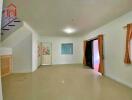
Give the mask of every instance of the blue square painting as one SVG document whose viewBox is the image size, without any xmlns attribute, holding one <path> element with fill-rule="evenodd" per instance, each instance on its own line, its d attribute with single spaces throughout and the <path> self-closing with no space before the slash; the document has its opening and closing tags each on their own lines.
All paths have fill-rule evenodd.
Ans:
<svg viewBox="0 0 132 100">
<path fill-rule="evenodd" d="M 62 44 L 61 45 L 61 54 L 71 54 L 69 55 L 73 54 L 73 43 L 64 43 Z"/>
</svg>

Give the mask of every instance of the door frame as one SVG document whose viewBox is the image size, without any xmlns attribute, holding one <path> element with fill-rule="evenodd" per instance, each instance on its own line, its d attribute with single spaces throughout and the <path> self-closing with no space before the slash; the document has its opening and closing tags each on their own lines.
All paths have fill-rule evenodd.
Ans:
<svg viewBox="0 0 132 100">
<path fill-rule="evenodd" d="M 101 34 L 93 38 L 91 38 L 87 40 L 84 40 L 84 44 L 83 45 L 84 45 L 84 51 L 83 51 L 84 53 L 83 53 L 84 55 L 83 55 L 84 57 L 83 57 L 83 65 L 85 65 L 86 66 L 86 57 L 85 57 L 85 54 L 86 54 L 86 42 L 88 42 L 88 41 L 94 41 L 94 40 L 98 40 L 99 43 L 99 56 L 100 56 L 99 71 L 98 72 L 102 73 L 102 76 L 104 74 L 104 52 L 103 52 L 104 50 L 103 50 L 103 46 L 105 45 L 103 44 L 103 35 Z M 93 57 L 92 57 L 92 62 L 93 62 Z M 92 49 L 94 48 L 92 47 Z M 93 53 L 93 52 L 92 52 Z M 93 54 L 92 54 L 93 55 Z"/>
<path fill-rule="evenodd" d="M 84 47 L 85 50 L 86 48 L 87 42 L 93 41 L 96 40 L 98 40 L 98 37 L 96 37 L 86 40 L 83 41 L 86 43 Z M 82 64 L 86 65 L 86 61 L 85 53 L 86 55 L 86 50 L 82 51 L 84 52 L 83 62 L 85 62 L 85 63 Z M 92 56 L 93 54 L 93 42 L 92 43 Z M 93 56 L 92 58 L 92 67 L 93 65 Z"/>
</svg>

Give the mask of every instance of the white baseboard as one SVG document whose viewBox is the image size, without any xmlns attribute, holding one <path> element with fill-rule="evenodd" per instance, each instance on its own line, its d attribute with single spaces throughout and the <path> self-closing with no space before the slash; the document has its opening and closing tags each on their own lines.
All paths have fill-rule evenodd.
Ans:
<svg viewBox="0 0 132 100">
<path fill-rule="evenodd" d="M 79 63 L 65 63 L 67 64 L 63 63 L 58 63 L 60 64 L 51 64 L 54 65 L 79 65 L 77 64 L 82 65 L 84 64 Z"/>
<path fill-rule="evenodd" d="M 122 80 L 116 77 L 109 75 L 105 74 L 105 76 L 117 82 L 126 86 L 130 88 L 132 88 L 132 84 Z"/>
<path fill-rule="evenodd" d="M 46 66 L 51 65 L 53 64 L 41 64 L 43 66 L 45 66 L 48 65 Z"/>
</svg>

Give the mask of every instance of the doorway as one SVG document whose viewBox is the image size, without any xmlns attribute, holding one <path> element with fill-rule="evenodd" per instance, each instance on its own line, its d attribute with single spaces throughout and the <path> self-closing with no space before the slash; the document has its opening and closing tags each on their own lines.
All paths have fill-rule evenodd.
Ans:
<svg viewBox="0 0 132 100">
<path fill-rule="evenodd" d="M 93 49 L 93 40 L 89 41 L 87 41 L 86 44 L 86 50 L 85 54 L 86 60 L 86 66 L 88 66 L 93 69 L 93 64 L 91 63 L 93 63 L 92 59 L 93 59 L 92 55 L 93 57 L 92 53 L 93 55 L 92 47 Z"/>
<path fill-rule="evenodd" d="M 99 35 L 98 37 L 93 39 L 84 41 L 84 52 L 83 63 L 84 65 L 89 67 L 95 70 L 96 71 L 101 73 L 104 74 L 104 64 L 103 59 L 104 61 L 103 50 L 103 35 Z"/>
<path fill-rule="evenodd" d="M 92 57 L 93 67 L 96 72 L 98 72 L 99 68 L 100 59 L 99 52 L 98 39 L 97 39 L 93 41 L 93 51 L 92 49 L 93 53 Z"/>
<path fill-rule="evenodd" d="M 48 42 L 42 42 L 42 53 L 41 57 L 42 55 L 41 60 L 41 65 L 51 65 L 52 63 L 52 51 L 51 53 L 52 48 L 52 44 Z"/>
</svg>

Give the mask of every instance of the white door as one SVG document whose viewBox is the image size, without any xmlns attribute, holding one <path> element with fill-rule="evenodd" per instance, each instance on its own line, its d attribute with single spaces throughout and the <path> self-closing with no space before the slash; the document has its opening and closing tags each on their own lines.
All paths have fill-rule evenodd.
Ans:
<svg viewBox="0 0 132 100">
<path fill-rule="evenodd" d="M 51 65 L 52 63 L 52 53 L 51 52 L 52 48 L 52 44 L 47 42 L 42 42 L 42 65 Z"/>
</svg>

